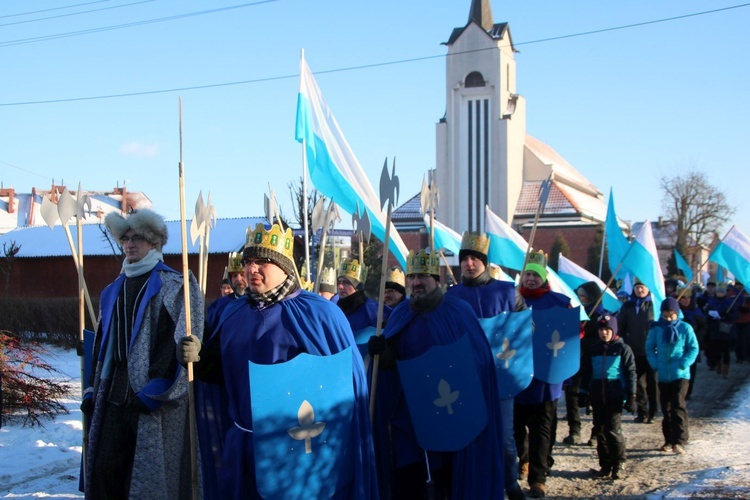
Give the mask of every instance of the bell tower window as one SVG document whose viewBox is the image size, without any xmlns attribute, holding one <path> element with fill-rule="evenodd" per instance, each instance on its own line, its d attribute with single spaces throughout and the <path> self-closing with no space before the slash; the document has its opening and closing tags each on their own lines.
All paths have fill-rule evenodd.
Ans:
<svg viewBox="0 0 750 500">
<path fill-rule="evenodd" d="M 475 71 L 468 74 L 465 79 L 465 87 L 469 88 L 476 87 L 485 87 L 485 81 L 481 73 Z"/>
</svg>

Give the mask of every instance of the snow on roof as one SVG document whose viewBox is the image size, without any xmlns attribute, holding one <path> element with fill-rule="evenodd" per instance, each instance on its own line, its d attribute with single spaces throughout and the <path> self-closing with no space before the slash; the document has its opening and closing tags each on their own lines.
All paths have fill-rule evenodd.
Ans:
<svg viewBox="0 0 750 500">
<path fill-rule="evenodd" d="M 549 165 L 554 173 L 554 179 L 588 192 L 593 196 L 601 196 L 601 191 L 571 165 L 558 153 L 550 146 L 527 134 L 526 136 L 525 145 L 527 149 L 541 160 L 544 164 Z"/>
<path fill-rule="evenodd" d="M 55 225 L 51 231 L 47 226 L 18 228 L 0 236 L 0 247 L 9 248 L 12 242 L 21 247 L 16 257 L 22 258 L 69 256 L 71 251 L 63 225 Z M 267 224 L 265 217 L 246 217 L 236 218 L 217 219 L 216 226 L 210 232 L 210 253 L 226 253 L 238 251 L 245 245 L 246 229 L 250 226 L 254 227 L 259 223 Z M 84 256 L 120 255 L 115 241 L 110 242 L 105 235 L 106 230 L 103 224 L 86 224 L 82 226 Z M 181 254 L 181 221 L 166 221 L 169 238 L 163 249 L 163 254 Z M 193 245 L 189 235 L 191 221 L 187 220 L 188 240 L 188 253 L 198 254 L 198 239 Z M 75 225 L 69 225 L 73 242 L 77 241 Z"/>
</svg>

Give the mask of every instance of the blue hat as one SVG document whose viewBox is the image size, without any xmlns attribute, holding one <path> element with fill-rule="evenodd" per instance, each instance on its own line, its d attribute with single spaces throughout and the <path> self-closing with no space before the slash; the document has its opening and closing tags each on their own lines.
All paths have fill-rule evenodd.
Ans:
<svg viewBox="0 0 750 500">
<path fill-rule="evenodd" d="M 667 297 L 661 304 L 661 311 L 671 311 L 679 314 L 680 311 L 680 307 L 678 302 L 675 298 L 671 297 Z"/>
<path fill-rule="evenodd" d="M 617 319 L 614 315 L 607 314 L 600 316 L 597 322 L 598 329 L 607 328 L 613 330 L 613 336 L 617 336 L 618 332 L 618 324 Z"/>
</svg>

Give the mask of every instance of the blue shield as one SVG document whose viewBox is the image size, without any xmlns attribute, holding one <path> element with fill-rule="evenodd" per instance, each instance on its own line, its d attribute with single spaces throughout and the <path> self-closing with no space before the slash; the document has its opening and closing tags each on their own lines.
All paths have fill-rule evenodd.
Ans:
<svg viewBox="0 0 750 500">
<path fill-rule="evenodd" d="M 534 326 L 532 338 L 535 377 L 545 382 L 552 384 L 560 383 L 576 374 L 580 367 L 580 308 L 568 308 L 554 307 L 548 309 L 532 310 L 532 315 Z"/>
<path fill-rule="evenodd" d="M 467 446 L 487 425 L 488 417 L 485 399 L 472 352 L 472 347 L 467 334 L 452 344 L 432 347 L 424 354 L 414 359 L 397 362 L 398 369 L 417 440 L 421 447 L 430 451 L 457 451 Z"/>
<path fill-rule="evenodd" d="M 534 369 L 532 343 L 532 314 L 530 309 L 518 312 L 503 312 L 491 318 L 479 318 L 480 323 L 488 339 L 492 351 L 495 364 L 499 391 L 501 399 L 507 399 L 515 396 L 530 384 L 534 374 Z"/>
<path fill-rule="evenodd" d="M 341 352 L 327 357 L 301 354 L 288 362 L 270 365 L 260 365 L 249 362 L 255 468 L 258 492 L 265 498 L 328 498 L 351 480 L 355 451 L 349 447 L 354 409 L 354 396 L 351 347 Z"/>
</svg>

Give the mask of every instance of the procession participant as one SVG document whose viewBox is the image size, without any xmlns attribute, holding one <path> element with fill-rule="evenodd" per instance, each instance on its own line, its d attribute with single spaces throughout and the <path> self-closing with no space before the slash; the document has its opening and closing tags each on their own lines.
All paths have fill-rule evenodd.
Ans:
<svg viewBox="0 0 750 500">
<path fill-rule="evenodd" d="M 167 228 L 161 216 L 147 208 L 130 213 L 126 218 L 115 212 L 106 215 L 105 225 L 125 254 L 121 275 L 101 293 L 100 322 L 95 341 L 92 376 L 81 406 L 83 413 L 92 414 L 87 453 L 85 486 L 86 498 L 100 499 L 123 498 L 191 498 L 188 391 L 186 371 L 174 359 L 175 342 L 186 333 L 183 275 L 163 264 L 162 248 L 167 242 Z M 192 335 L 197 339 L 202 336 L 203 308 L 200 289 L 195 278 L 190 275 L 190 292 Z"/>
<path fill-rule="evenodd" d="M 303 385 L 324 388 L 325 382 L 316 383 L 321 374 L 318 369 L 295 371 L 296 362 L 309 359 L 306 354 L 318 359 L 318 365 L 355 345 L 351 330 L 341 311 L 332 303 L 315 294 L 298 289 L 292 251 L 293 236 L 290 228 L 284 232 L 275 224 L 268 231 L 259 223 L 255 229 L 248 229 L 247 243 L 243 253 L 244 270 L 248 277 L 248 293 L 245 300 L 235 301 L 227 306 L 210 342 L 203 346 L 193 337 L 181 338 L 177 350 L 178 360 L 183 363 L 194 362 L 196 378 L 224 385 L 228 394 L 227 409 L 232 422 L 224 438 L 218 489 L 219 499 L 259 498 L 264 488 L 303 488 L 312 478 L 335 489 L 304 491 L 309 497 L 330 496 L 337 498 L 378 498 L 368 407 L 367 388 L 361 356 L 352 348 L 349 365 L 351 372 L 352 409 L 345 414 L 352 421 L 344 426 L 348 436 L 326 434 L 313 444 L 312 438 L 342 420 L 342 415 L 331 408 L 312 407 L 308 401 L 298 401 Z M 276 415 L 272 421 L 256 421 L 258 407 L 254 391 L 267 389 L 268 385 L 253 387 L 250 365 L 282 367 L 289 370 L 283 380 L 284 393 L 300 404 L 300 415 Z M 261 455 L 261 444 L 267 437 L 258 430 L 276 421 L 283 439 L 281 448 L 271 449 L 263 448 L 266 454 Z M 339 461 L 325 469 L 327 476 L 320 476 L 323 463 L 305 460 L 307 445 L 327 450 L 329 456 Z M 201 446 L 211 445 L 210 436 L 201 436 Z M 308 431 L 300 436 L 294 433 L 297 424 Z M 263 398 L 266 404 L 282 403 L 276 398 Z M 300 446 L 296 440 L 304 438 L 305 444 Z"/>
<path fill-rule="evenodd" d="M 377 389 L 376 411 L 385 407 L 390 411 L 377 413 L 376 428 L 388 433 L 390 449 L 378 449 L 380 460 L 392 460 L 391 469 L 384 467 L 382 482 L 391 484 L 390 496 L 400 499 L 426 498 L 428 488 L 439 498 L 502 498 L 504 494 L 502 443 L 502 427 L 496 374 L 491 351 L 486 337 L 470 306 L 464 301 L 443 292 L 439 284 L 439 259 L 423 250 L 418 253 L 410 252 L 407 258 L 406 282 L 410 291 L 410 299 L 399 304 L 392 313 L 384 332 L 384 340 L 374 336 L 370 343 L 370 354 L 379 354 L 381 359 Z M 461 394 L 451 393 L 451 381 L 462 386 Z M 425 372 L 439 375 L 440 383 L 425 376 Z M 426 432 L 437 425 L 441 432 Z M 462 403 L 450 406 L 455 397 Z"/>
<path fill-rule="evenodd" d="M 318 289 L 318 294 L 324 298 L 330 300 L 337 295 L 336 278 L 336 273 L 334 268 L 330 267 L 324 267 L 321 272 L 321 276 Z"/>
<path fill-rule="evenodd" d="M 692 290 L 689 287 L 678 301 L 683 315 L 683 320 L 692 326 L 700 347 L 703 343 L 707 321 L 705 316 L 701 310 L 696 306 L 693 295 Z M 690 367 L 690 377 L 687 394 L 685 399 L 689 401 L 694 387 L 695 379 L 697 372 L 697 366 L 700 362 L 700 350 L 698 355 Z"/>
<path fill-rule="evenodd" d="M 487 257 L 489 250 L 490 241 L 484 233 L 463 232 L 459 257 L 461 272 L 461 283 L 447 289 L 446 294 L 460 298 L 470 304 L 478 318 L 490 318 L 507 311 L 521 311 L 526 309 L 526 303 L 512 282 L 500 281 L 490 277 Z M 518 482 L 518 463 L 517 450 L 513 432 L 513 397 L 500 399 L 503 424 L 503 443 L 505 470 L 505 490 L 510 500 L 526 498 Z"/>
<path fill-rule="evenodd" d="M 729 371 L 731 351 L 731 347 L 736 338 L 735 329 L 733 323 L 739 316 L 739 307 L 728 294 L 728 284 L 722 283 L 717 286 L 714 299 L 709 300 L 705 308 L 708 322 L 706 337 L 706 352 L 710 371 L 714 366 L 717 373 L 727 380 Z"/>
<path fill-rule="evenodd" d="M 363 358 L 367 356 L 367 343 L 377 329 L 378 303 L 365 295 L 361 265 L 357 259 L 349 258 L 341 263 L 337 276 L 337 286 L 339 299 L 337 305 L 342 310 L 348 321 Z M 383 306 L 383 322 L 386 321 L 391 311 L 391 307 Z"/>
<path fill-rule="evenodd" d="M 384 296 L 384 304 L 392 309 L 401 302 L 406 299 L 405 276 L 402 270 L 396 266 L 392 266 L 387 271 Z"/>
<path fill-rule="evenodd" d="M 551 384 L 534 377 L 530 385 L 515 397 L 514 406 L 514 433 L 518 451 L 520 475 L 527 476 L 531 498 L 539 498 L 546 496 L 546 478 L 553 463 L 552 450 L 555 441 L 557 401 L 562 393 L 562 383 Z M 570 300 L 566 295 L 551 291 L 547 278 L 547 258 L 542 250 L 536 252 L 532 251 L 522 274 L 520 292 L 529 307 L 536 311 L 555 307 L 570 308 Z"/>
<path fill-rule="evenodd" d="M 637 415 L 634 421 L 638 423 L 653 423 L 657 409 L 658 391 L 656 372 L 650 366 L 646 356 L 645 343 L 651 323 L 655 319 L 651 293 L 646 285 L 636 278 L 629 301 L 623 304 L 617 315 L 619 330 L 619 334 L 631 348 L 635 357 L 637 378 L 636 399 L 638 407 Z"/>
<path fill-rule="evenodd" d="M 653 323 L 646 340 L 645 348 L 650 366 L 658 372 L 660 403 L 663 416 L 662 429 L 665 441 L 660 451 L 668 451 L 670 447 L 675 454 L 685 453 L 684 447 L 689 438 L 689 424 L 685 398 L 687 393 L 690 374 L 689 369 L 697 357 L 699 350 L 697 339 L 690 324 L 678 318 L 680 310 L 679 304 L 674 298 L 668 297 L 661 304 L 661 317 Z"/>
<path fill-rule="evenodd" d="M 231 281 L 227 278 L 221 281 L 220 286 L 220 297 L 223 297 L 234 293 L 234 289 L 233 289 Z"/>
<path fill-rule="evenodd" d="M 240 253 L 234 252 L 228 253 L 228 263 L 226 270 L 230 287 L 230 292 L 224 295 L 210 304 L 206 310 L 206 325 L 205 329 L 207 336 L 210 335 L 219 319 L 222 311 L 231 301 L 244 297 L 247 281 L 244 275 L 244 270 L 242 264 L 242 257 Z"/>
<path fill-rule="evenodd" d="M 632 413 L 636 411 L 635 392 L 636 378 L 635 363 L 632 351 L 618 336 L 618 326 L 616 316 L 606 313 L 600 317 L 591 321 L 597 326 L 599 340 L 588 344 L 582 361 L 581 372 L 580 399 L 582 407 L 589 401 L 593 409 L 594 432 L 597 440 L 597 452 L 600 468 L 596 475 L 603 478 L 611 475 L 612 479 L 620 479 L 626 458 L 626 443 L 621 426 L 621 415 L 623 408 Z"/>
<path fill-rule="evenodd" d="M 590 281 L 582 284 L 575 290 L 577 296 L 590 320 L 582 322 L 580 335 L 581 341 L 581 359 L 591 344 L 598 343 L 599 337 L 598 329 L 595 319 L 606 313 L 600 303 L 601 291 L 597 282 Z M 569 435 L 562 440 L 564 444 L 572 445 L 581 444 L 581 422 L 579 402 L 579 390 L 581 382 L 581 376 L 580 371 L 564 384 L 563 388 L 565 393 L 566 415 L 569 431 Z M 592 441 L 591 437 L 588 442 Z"/>
</svg>

